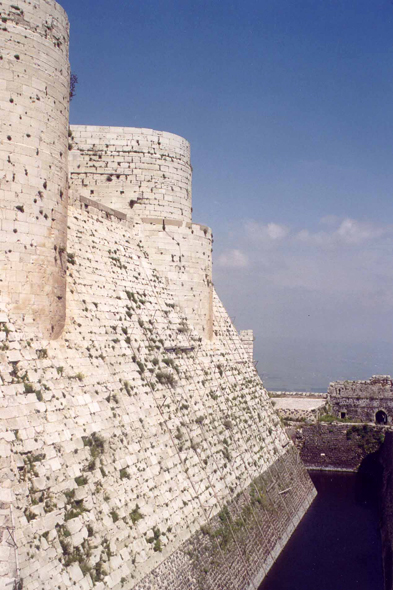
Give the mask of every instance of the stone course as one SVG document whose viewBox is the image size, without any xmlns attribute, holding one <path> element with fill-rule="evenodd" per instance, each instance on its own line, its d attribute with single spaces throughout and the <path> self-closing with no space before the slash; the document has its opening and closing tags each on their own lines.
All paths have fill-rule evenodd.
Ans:
<svg viewBox="0 0 393 590">
<path fill-rule="evenodd" d="M 212 286 L 211 229 L 191 222 L 191 171 L 188 142 L 175 135 L 151 130 L 74 127 L 67 138 L 69 69 L 67 48 L 68 28 L 65 14 L 54 1 L 0 3 L 6 38 L 4 114 L 1 118 L 2 130 L 15 123 L 17 142 L 1 139 L 1 215 L 3 248 L 0 308 L 0 588 L 8 584 L 25 590 L 188 589 L 256 589 L 316 493 L 294 447 L 282 428 L 247 351 Z M 15 93 L 15 102 L 25 100 L 37 80 L 44 80 L 40 96 L 31 101 L 32 123 L 10 116 L 10 81 L 25 75 L 29 93 Z M 19 214 L 27 216 L 26 240 L 19 231 Z M 66 183 L 68 150 L 71 155 L 68 212 Z M 20 43 L 17 67 L 11 68 L 15 39 Z M 21 210 L 10 203 L 21 200 Z M 7 169 L 15 164 L 15 177 Z M 41 228 L 38 239 L 32 228 Z"/>
</svg>

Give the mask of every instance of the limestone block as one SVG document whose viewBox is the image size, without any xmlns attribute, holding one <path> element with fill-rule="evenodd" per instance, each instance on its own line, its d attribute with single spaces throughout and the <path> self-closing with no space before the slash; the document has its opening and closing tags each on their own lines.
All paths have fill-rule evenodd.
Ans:
<svg viewBox="0 0 393 590">
<path fill-rule="evenodd" d="M 73 581 L 77 583 L 81 581 L 83 577 L 83 574 L 78 564 L 74 563 L 68 568 L 68 573 L 70 577 Z"/>
<path fill-rule="evenodd" d="M 129 128 L 103 128 L 97 129 L 73 125 L 72 130 L 75 146 L 71 153 L 70 163 L 72 187 L 85 197 L 89 196 L 93 190 L 95 199 L 110 207 L 131 215 L 140 217 L 155 213 L 162 218 L 191 219 L 191 168 L 188 142 L 175 135 L 159 132 L 153 135 L 141 129 Z"/>
<path fill-rule="evenodd" d="M 9 443 L 4 442 L 0 442 L 0 457 L 2 457 L 6 458 L 10 456 L 10 452 L 11 448 Z"/>
<path fill-rule="evenodd" d="M 86 539 L 88 536 L 88 532 L 86 528 L 85 527 L 80 531 L 72 536 L 72 541 L 74 546 L 78 546 L 82 544 L 85 538 Z"/>
</svg>

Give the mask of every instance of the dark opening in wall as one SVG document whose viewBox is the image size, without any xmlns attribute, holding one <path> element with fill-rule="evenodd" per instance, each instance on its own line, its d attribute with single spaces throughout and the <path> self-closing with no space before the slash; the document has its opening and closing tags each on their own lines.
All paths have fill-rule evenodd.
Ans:
<svg viewBox="0 0 393 590">
<path fill-rule="evenodd" d="M 340 413 L 340 415 L 341 419 L 345 419 L 347 415 L 346 411 L 344 411 Z"/>
<path fill-rule="evenodd" d="M 376 413 L 375 418 L 375 420 L 377 424 L 387 424 L 388 422 L 388 417 L 385 411 L 381 410 L 380 410 Z"/>
</svg>

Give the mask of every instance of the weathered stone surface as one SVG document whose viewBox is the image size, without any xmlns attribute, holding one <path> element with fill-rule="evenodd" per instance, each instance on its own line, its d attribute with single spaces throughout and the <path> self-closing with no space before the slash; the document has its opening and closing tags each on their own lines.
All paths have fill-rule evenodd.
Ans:
<svg viewBox="0 0 393 590">
<path fill-rule="evenodd" d="M 253 354 L 254 352 L 254 335 L 253 330 L 244 330 L 240 331 L 240 338 L 250 361 L 253 362 L 254 358 Z"/>
<path fill-rule="evenodd" d="M 72 165 L 68 170 L 68 24 L 64 12 L 53 0 L 21 1 L 16 6 L 6 0 L 0 5 L 5 43 L 2 55 L 0 170 L 1 233 L 0 334 L 0 572 L 1 580 L 23 581 L 24 590 L 167 588 L 189 589 L 206 588 L 243 590 L 256 587 L 278 554 L 316 493 L 294 448 L 283 430 L 247 352 L 212 285 L 211 230 L 191 221 L 191 171 L 188 142 L 172 134 L 148 130 L 76 127 L 71 129 Z M 70 170 L 72 193 L 67 211 L 67 174 Z"/>
<path fill-rule="evenodd" d="M 67 181 L 69 87 L 70 73 L 68 57 L 69 27 L 66 12 L 53 0 L 22 1 L 3 0 L 0 6 L 1 25 L 0 116 L 0 236 L 1 251 L 0 260 L 0 295 L 2 304 L 7 303 L 10 312 L 24 318 L 25 329 L 37 334 L 40 330 L 47 337 L 58 337 L 65 323 L 65 259 L 62 254 L 66 249 Z"/>
<path fill-rule="evenodd" d="M 191 222 L 191 179 L 190 144 L 183 138 L 171 133 L 147 129 L 120 127 L 101 127 L 74 125 L 71 127 L 73 148 L 70 154 L 70 176 L 72 185 L 79 195 L 90 198 L 127 215 L 137 218 L 156 218 L 160 224 L 164 218 L 168 227 L 174 222 Z"/>
<path fill-rule="evenodd" d="M 69 252 L 76 253 L 68 275 L 68 321 L 63 336 L 53 343 L 23 340 L 23 324 L 14 323 L 15 331 L 21 334 L 21 359 L 16 368 L 10 362 L 1 378 L 20 382 L 6 406 L 19 410 L 1 423 L 2 432 L 14 434 L 9 440 L 15 455 L 23 458 L 23 468 L 10 465 L 12 477 L 21 492 L 14 503 L 19 552 L 27 551 L 48 531 L 52 553 L 41 547 L 39 561 L 48 565 L 44 578 L 29 560 L 20 570 L 27 590 L 34 589 L 38 580 L 44 589 L 52 588 L 57 573 L 67 569 L 69 551 L 88 574 L 76 585 L 82 589 L 92 575 L 97 586 L 102 576 L 106 587 L 116 587 L 123 576 L 124 587 L 131 588 L 173 553 L 236 496 L 247 501 L 250 483 L 271 468 L 275 469 L 277 482 L 284 482 L 286 476 L 279 462 L 290 444 L 281 428 L 270 401 L 219 299 L 214 295 L 212 340 L 201 338 L 173 299 L 171 291 L 139 246 L 131 223 L 75 201 L 69 220 Z M 260 576 L 271 553 L 259 552 L 251 569 L 243 563 L 234 578 L 238 588 L 253 576 Z M 289 525 L 277 526 L 271 516 L 264 533 L 278 549 L 283 545 Z M 308 482 L 298 508 L 290 510 L 291 519 L 302 512 L 300 506 L 312 498 L 313 488 Z M 304 467 L 294 461 L 291 475 L 298 478 Z M 26 427 L 20 431 L 18 413 L 23 407 Z M 219 577 L 223 585 L 230 583 L 221 567 Z M 61 574 L 58 585 L 68 587 L 67 577 Z M 89 545 L 102 547 L 89 557 Z M 3 472 L 2 483 L 10 482 L 8 472 Z"/>
<path fill-rule="evenodd" d="M 316 422 L 321 415 L 327 412 L 327 399 L 313 397 L 311 398 L 291 396 L 287 397 L 283 395 L 279 397 L 271 397 L 272 402 L 279 417 L 291 421 L 299 421 Z"/>
<path fill-rule="evenodd" d="M 321 423 L 300 426 L 293 432 L 293 436 L 303 461 L 307 468 L 350 471 L 357 471 L 362 461 L 368 454 L 377 450 L 383 441 L 386 430 L 382 427 L 357 424 L 327 424 Z"/>
<path fill-rule="evenodd" d="M 356 419 L 365 422 L 393 424 L 393 381 L 390 375 L 376 375 L 366 381 L 339 381 L 331 383 L 328 390 L 328 394 L 333 413 L 340 418 Z"/>
</svg>

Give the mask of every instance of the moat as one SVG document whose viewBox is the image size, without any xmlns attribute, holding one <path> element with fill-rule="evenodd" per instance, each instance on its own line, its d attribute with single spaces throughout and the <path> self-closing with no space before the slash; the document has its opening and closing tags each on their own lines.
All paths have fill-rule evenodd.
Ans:
<svg viewBox="0 0 393 590">
<path fill-rule="evenodd" d="M 321 471 L 316 471 L 309 473 L 319 494 L 282 553 L 261 585 L 259 590 L 338 590 L 383 590 L 382 549 L 379 525 L 378 502 L 378 488 L 372 478 L 363 476 L 358 473 L 345 473 Z"/>
</svg>

